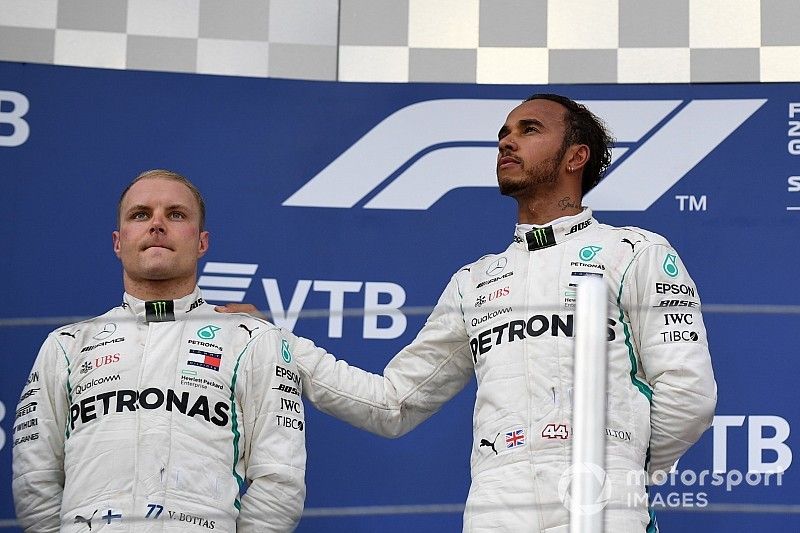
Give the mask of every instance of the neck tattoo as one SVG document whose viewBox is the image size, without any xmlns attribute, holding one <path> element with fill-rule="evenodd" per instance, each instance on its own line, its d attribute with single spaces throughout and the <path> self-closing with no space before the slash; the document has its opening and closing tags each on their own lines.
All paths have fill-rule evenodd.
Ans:
<svg viewBox="0 0 800 533">
<path fill-rule="evenodd" d="M 567 209 L 570 208 L 578 208 L 579 206 L 575 204 L 571 197 L 568 196 L 563 198 L 557 203 L 562 211 Z"/>
</svg>

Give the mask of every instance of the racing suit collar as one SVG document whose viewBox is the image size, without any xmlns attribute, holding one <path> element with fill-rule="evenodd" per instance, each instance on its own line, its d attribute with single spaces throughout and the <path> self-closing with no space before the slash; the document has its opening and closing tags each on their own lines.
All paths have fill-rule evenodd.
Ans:
<svg viewBox="0 0 800 533">
<path fill-rule="evenodd" d="M 194 309 L 204 302 L 199 288 L 196 286 L 193 292 L 181 298 L 174 300 L 153 300 L 147 301 L 141 300 L 127 293 L 124 293 L 122 307 L 126 309 L 133 314 L 138 322 L 160 322 L 182 320 L 188 312 Z"/>
<path fill-rule="evenodd" d="M 553 246 L 566 241 L 580 234 L 594 222 L 591 209 L 585 207 L 582 212 L 578 214 L 559 218 L 553 221 L 548 225 L 517 224 L 515 229 L 514 242 L 530 251 L 535 251 Z"/>
</svg>

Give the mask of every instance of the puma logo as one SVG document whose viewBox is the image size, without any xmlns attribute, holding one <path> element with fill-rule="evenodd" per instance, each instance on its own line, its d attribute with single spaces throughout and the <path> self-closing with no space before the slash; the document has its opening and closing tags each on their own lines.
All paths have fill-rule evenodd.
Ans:
<svg viewBox="0 0 800 533">
<path fill-rule="evenodd" d="M 622 242 L 626 243 L 630 245 L 632 249 L 632 253 L 635 249 L 635 245 L 642 241 L 639 240 L 635 242 L 635 243 L 626 238 L 623 238 L 621 242 Z"/>
<path fill-rule="evenodd" d="M 237 326 L 248 332 L 248 336 L 251 337 L 252 337 L 252 333 L 256 330 L 260 328 L 258 327 L 256 327 L 252 329 L 252 330 L 248 328 L 244 324 L 240 324 Z"/>
<path fill-rule="evenodd" d="M 80 515 L 77 515 L 74 520 L 74 523 L 84 523 L 88 525 L 89 531 L 91 531 L 92 527 L 91 522 L 94 516 L 97 512 L 97 510 L 95 510 L 91 517 L 87 519 Z"/>
<path fill-rule="evenodd" d="M 498 455 L 498 453 L 496 449 L 495 450 L 495 445 L 496 441 L 500 434 L 501 433 L 498 433 L 493 441 L 491 441 L 491 442 L 486 439 L 481 439 L 479 447 L 483 447 L 485 446 L 489 447 L 493 450 L 496 455 Z"/>
<path fill-rule="evenodd" d="M 64 335 L 72 337 L 72 338 L 76 338 L 75 334 L 70 332 L 64 331 L 62 332 L 60 332 L 59 335 Z"/>
</svg>

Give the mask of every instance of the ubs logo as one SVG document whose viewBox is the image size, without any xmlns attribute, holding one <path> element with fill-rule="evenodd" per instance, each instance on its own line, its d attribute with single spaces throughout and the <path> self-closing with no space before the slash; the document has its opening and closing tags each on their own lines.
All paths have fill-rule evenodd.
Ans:
<svg viewBox="0 0 800 533">
<path fill-rule="evenodd" d="M 111 364 L 116 363 L 120 361 L 120 353 L 116 353 L 114 354 L 110 354 L 102 356 L 95 358 L 94 364 L 94 368 L 98 368 L 102 366 Z"/>
<path fill-rule="evenodd" d="M 492 292 L 487 295 L 479 295 L 476 300 L 475 307 L 480 307 L 490 301 L 495 300 L 501 298 L 510 294 L 510 287 L 503 287 Z"/>
</svg>

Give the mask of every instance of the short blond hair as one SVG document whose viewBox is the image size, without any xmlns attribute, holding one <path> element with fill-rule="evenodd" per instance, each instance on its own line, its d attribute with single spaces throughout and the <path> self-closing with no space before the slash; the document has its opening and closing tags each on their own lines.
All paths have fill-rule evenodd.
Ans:
<svg viewBox="0 0 800 533">
<path fill-rule="evenodd" d="M 206 210 L 204 200 L 198 188 L 184 176 L 173 171 L 162 169 L 153 169 L 141 173 L 129 183 L 122 193 L 119 199 L 117 211 L 117 225 L 119 229 L 121 221 L 121 210 L 123 199 L 132 186 L 139 181 L 146 179 L 166 179 L 178 182 L 183 184 L 191 191 L 198 203 L 200 211 L 200 231 L 204 230 Z"/>
</svg>

